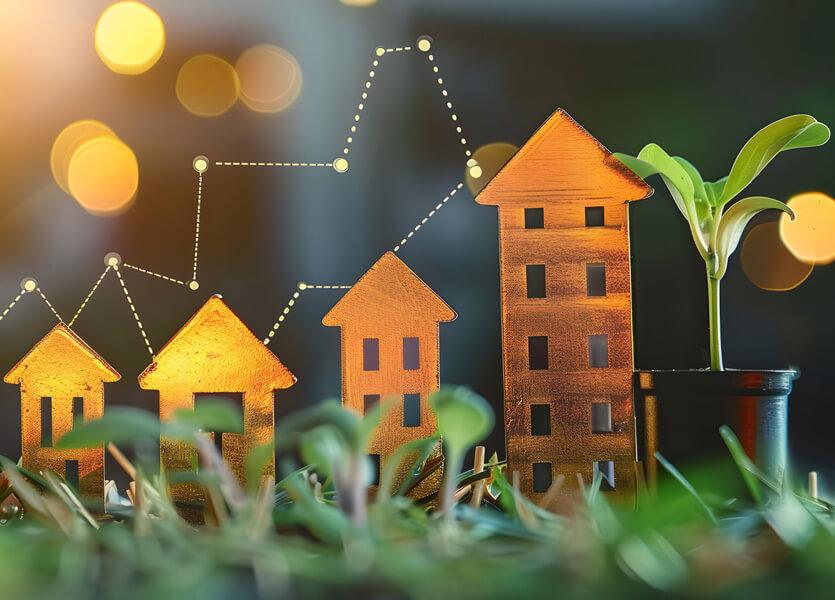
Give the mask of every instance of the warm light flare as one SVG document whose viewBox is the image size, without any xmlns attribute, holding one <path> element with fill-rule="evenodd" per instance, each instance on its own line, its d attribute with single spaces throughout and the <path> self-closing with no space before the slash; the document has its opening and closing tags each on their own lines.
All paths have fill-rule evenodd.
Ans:
<svg viewBox="0 0 835 600">
<path fill-rule="evenodd" d="M 465 176 L 467 186 L 473 196 L 477 195 L 493 178 L 509 159 L 520 149 L 513 144 L 502 142 L 495 142 L 483 146 L 476 150 L 472 158 L 468 161 Z"/>
<path fill-rule="evenodd" d="M 150 69 L 161 57 L 165 44 L 165 31 L 163 23 L 158 14 L 144 4 L 131 0 L 115 3 L 107 8 L 100 17 L 95 30 L 95 48 L 102 61 L 112 70 L 117 73 L 131 75 L 141 74 Z"/>
<path fill-rule="evenodd" d="M 70 162 L 78 148 L 91 139 L 102 136 L 109 136 L 116 137 L 113 131 L 106 125 L 99 121 L 91 119 L 83 119 L 75 122 L 64 128 L 54 141 L 51 152 L 50 165 L 53 176 L 59 187 L 67 194 L 71 194 L 67 180 Z"/>
<path fill-rule="evenodd" d="M 92 214 L 101 215 L 114 215 L 123 212 L 133 200 L 138 187 L 138 164 L 135 154 L 125 143 L 111 135 L 102 135 L 84 143 L 80 146 L 71 159 L 68 171 L 68 184 L 70 192 L 83 208 Z"/>
<path fill-rule="evenodd" d="M 813 266 L 797 259 L 786 247 L 780 239 L 778 221 L 758 225 L 748 232 L 742 247 L 741 260 L 743 270 L 754 285 L 764 290 L 771 291 L 786 291 L 794 289 L 806 280 L 813 270 Z"/>
<path fill-rule="evenodd" d="M 794 196 L 787 203 L 796 214 L 794 222 L 785 214 L 781 216 L 779 224 L 780 237 L 791 253 L 799 260 L 814 265 L 825 265 L 835 260 L 835 199 L 821 192 L 810 192 Z"/>
<path fill-rule="evenodd" d="M 197 116 L 208 117 L 220 116 L 229 110 L 238 100 L 240 89 L 240 82 L 236 71 L 228 62 L 219 57 L 208 54 L 202 54 L 190 58 L 181 68 L 176 79 L 176 95 L 183 106 L 191 113 Z"/>
<path fill-rule="evenodd" d="M 295 102 L 302 90 L 302 71 L 294 56 L 281 48 L 267 44 L 261 44 L 246 50 L 239 58 L 235 66 L 240 82 L 240 97 L 242 102 L 251 109 L 258 112 L 273 113 L 283 111 Z"/>
</svg>

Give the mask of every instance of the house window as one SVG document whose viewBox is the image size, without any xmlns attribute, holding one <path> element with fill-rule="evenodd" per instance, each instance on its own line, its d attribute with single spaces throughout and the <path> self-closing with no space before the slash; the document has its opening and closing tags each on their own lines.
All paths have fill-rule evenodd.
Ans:
<svg viewBox="0 0 835 600">
<path fill-rule="evenodd" d="M 604 263 L 588 263 L 586 266 L 587 296 L 606 296 L 606 271 Z"/>
<path fill-rule="evenodd" d="M 548 336 L 530 336 L 528 339 L 529 370 L 544 370 L 548 369 Z"/>
<path fill-rule="evenodd" d="M 403 337 L 403 370 L 418 370 L 420 366 L 419 337 Z"/>
<path fill-rule="evenodd" d="M 79 488 L 79 464 L 77 460 L 65 460 L 65 476 L 64 478 L 71 488 L 75 489 L 77 491 Z"/>
<path fill-rule="evenodd" d="M 607 433 L 612 431 L 611 404 L 608 402 L 596 402 L 592 404 L 592 415 L 591 413 L 592 429 L 592 433 Z"/>
<path fill-rule="evenodd" d="M 593 463 L 593 471 L 595 478 L 599 472 L 602 475 L 601 480 L 600 491 L 615 491 L 615 479 L 614 462 L 610 460 L 605 460 L 603 461 L 597 461 Z"/>
<path fill-rule="evenodd" d="M 41 447 L 50 447 L 53 445 L 52 434 L 52 397 L 42 397 L 40 403 L 41 433 Z"/>
<path fill-rule="evenodd" d="M 544 228 L 544 208 L 524 208 L 525 229 L 539 229 Z"/>
<path fill-rule="evenodd" d="M 421 423 L 420 412 L 420 394 L 404 394 L 403 417 L 403 427 L 419 427 Z"/>
<path fill-rule="evenodd" d="M 532 404 L 530 407 L 530 425 L 531 435 L 540 436 L 551 435 L 551 406 L 548 404 Z"/>
<path fill-rule="evenodd" d="M 223 433 L 235 433 L 242 434 L 244 430 L 243 421 L 243 393 L 235 392 L 213 392 L 209 393 L 194 393 L 194 409 L 199 412 L 201 406 L 216 404 L 220 404 L 225 405 L 235 410 L 237 414 L 241 415 L 241 420 L 235 424 L 235 426 L 229 429 L 217 430 L 207 430 L 203 432 L 209 434 L 220 456 L 223 456 Z"/>
<path fill-rule="evenodd" d="M 73 428 L 84 423 L 84 414 L 83 410 L 84 406 L 84 402 L 83 398 L 79 397 L 73 397 L 72 404 Z"/>
<path fill-rule="evenodd" d="M 536 462 L 532 464 L 533 484 L 533 493 L 542 493 L 548 491 L 552 483 L 553 478 L 552 471 L 552 463 L 548 462 Z"/>
<path fill-rule="evenodd" d="M 588 344 L 589 366 L 594 368 L 609 367 L 608 346 L 608 335 L 603 334 L 601 335 L 590 335 L 588 339 Z"/>
<path fill-rule="evenodd" d="M 526 276 L 527 298 L 542 298 L 546 297 L 545 268 L 545 264 L 536 264 L 532 265 L 526 265 Z"/>
<path fill-rule="evenodd" d="M 600 227 L 604 226 L 604 207 L 585 207 L 585 223 L 586 227 Z"/>
<path fill-rule="evenodd" d="M 379 404 L 380 400 L 380 394 L 367 394 L 363 396 L 363 413 L 366 414 L 373 409 Z"/>
<path fill-rule="evenodd" d="M 370 454 L 369 457 L 371 461 L 372 465 L 372 474 L 371 481 L 370 485 L 377 485 L 379 484 L 381 468 L 381 458 L 379 454 Z"/>
<path fill-rule="evenodd" d="M 363 370 L 368 371 L 375 371 L 379 370 L 379 339 L 373 338 L 365 338 L 363 341 Z"/>
</svg>

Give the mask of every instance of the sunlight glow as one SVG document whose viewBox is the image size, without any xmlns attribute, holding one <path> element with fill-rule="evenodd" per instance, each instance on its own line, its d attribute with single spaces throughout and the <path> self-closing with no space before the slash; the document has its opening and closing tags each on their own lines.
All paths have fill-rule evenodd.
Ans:
<svg viewBox="0 0 835 600">
<path fill-rule="evenodd" d="M 237 102 L 240 90 L 240 82 L 236 71 L 228 62 L 219 57 L 208 54 L 201 54 L 191 58 L 181 67 L 176 80 L 176 95 L 183 106 L 192 114 L 203 117 L 215 117 L 224 114 Z"/>
<path fill-rule="evenodd" d="M 165 44 L 165 31 L 163 22 L 157 13 L 142 3 L 132 0 L 127 0 L 109 6 L 101 15 L 95 28 L 95 48 L 102 61 L 113 71 L 120 74 L 135 75 L 143 73 L 150 69 L 161 57 Z"/>
<path fill-rule="evenodd" d="M 83 208 L 92 214 L 113 216 L 121 213 L 133 202 L 138 186 L 138 163 L 134 152 L 123 142 L 112 135 L 102 135 L 82 144 L 71 158 L 68 173 L 68 185 L 71 193 Z"/>
<path fill-rule="evenodd" d="M 235 66 L 240 82 L 240 99 L 249 108 L 258 112 L 273 113 L 283 111 L 295 102 L 301 92 L 302 86 L 302 71 L 294 56 L 275 45 L 261 44 L 248 49 L 239 58 Z"/>
<path fill-rule="evenodd" d="M 826 265 L 835 260 L 835 199 L 821 192 L 810 192 L 793 196 L 787 203 L 796 214 L 796 219 L 792 222 L 787 214 L 780 217 L 780 237 L 793 255 L 801 261 L 816 265 Z"/>
<path fill-rule="evenodd" d="M 786 291 L 796 288 L 808 278 L 813 269 L 813 265 L 802 262 L 793 256 L 780 239 L 778 222 L 774 221 L 758 225 L 749 231 L 742 246 L 741 261 L 743 270 L 752 283 L 763 290 L 772 291 Z"/>
</svg>

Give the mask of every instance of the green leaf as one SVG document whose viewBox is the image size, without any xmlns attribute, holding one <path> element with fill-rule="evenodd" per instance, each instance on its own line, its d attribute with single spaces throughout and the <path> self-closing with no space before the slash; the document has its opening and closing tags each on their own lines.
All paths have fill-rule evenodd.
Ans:
<svg viewBox="0 0 835 600">
<path fill-rule="evenodd" d="M 274 439 L 267 442 L 253 447 L 246 456 L 245 465 L 248 486 L 251 491 L 256 491 L 260 485 L 260 480 L 265 468 L 274 459 L 275 447 Z"/>
<path fill-rule="evenodd" d="M 175 411 L 175 419 L 178 423 L 191 426 L 196 430 L 220 432 L 243 433 L 243 419 L 241 409 L 233 406 L 221 398 L 213 399 L 209 397 L 206 401 L 195 404 L 194 410 L 182 409 Z"/>
<path fill-rule="evenodd" d="M 115 407 L 107 410 L 103 418 L 79 424 L 71 431 L 61 438 L 55 446 L 62 449 L 96 447 L 109 442 L 120 443 L 133 442 L 145 439 L 158 440 L 162 431 L 158 416 L 140 409 L 125 407 Z"/>
<path fill-rule="evenodd" d="M 830 136 L 829 128 L 808 115 L 799 114 L 783 118 L 768 125 L 756 133 L 742 148 L 733 165 L 726 184 L 717 204 L 721 207 L 737 195 L 754 180 L 776 155 L 785 150 L 819 146 L 827 142 Z"/>
<path fill-rule="evenodd" d="M 659 171 L 653 164 L 632 156 L 617 152 L 612 155 L 619 160 L 639 177 L 645 179 L 651 176 L 659 173 Z"/>
<path fill-rule="evenodd" d="M 682 157 L 676 156 L 672 158 L 685 170 L 693 185 L 695 198 L 700 199 L 704 201 L 708 200 L 703 181 L 701 175 L 694 165 Z"/>
<path fill-rule="evenodd" d="M 762 502 L 763 496 L 762 491 L 758 477 L 754 474 L 756 468 L 732 430 L 728 426 L 724 425 L 719 428 L 720 435 L 728 448 L 754 500 L 759 504 Z"/>
<path fill-rule="evenodd" d="M 728 179 L 726 175 L 715 182 L 705 182 L 704 184 L 708 202 L 712 206 L 717 206 L 718 200 L 722 193 Z"/>
<path fill-rule="evenodd" d="M 465 387 L 456 387 L 444 386 L 430 397 L 429 402 L 437 415 L 437 426 L 444 443 L 451 451 L 459 456 L 490 433 L 494 424 L 494 415 L 491 407 L 482 397 Z"/>
<path fill-rule="evenodd" d="M 660 453 L 656 451 L 655 456 L 658 461 L 676 480 L 697 502 L 703 510 L 713 525 L 716 525 L 718 522 L 714 513 L 712 510 L 686 477 Z"/>
<path fill-rule="evenodd" d="M 752 218 L 762 211 L 772 209 L 780 210 L 789 214 L 794 219 L 794 213 L 787 205 L 775 199 L 762 196 L 753 196 L 738 201 L 722 215 L 717 233 L 716 250 L 719 260 L 716 274 L 712 277 L 720 280 L 725 274 L 730 255 L 736 250 L 745 228 Z"/>
</svg>

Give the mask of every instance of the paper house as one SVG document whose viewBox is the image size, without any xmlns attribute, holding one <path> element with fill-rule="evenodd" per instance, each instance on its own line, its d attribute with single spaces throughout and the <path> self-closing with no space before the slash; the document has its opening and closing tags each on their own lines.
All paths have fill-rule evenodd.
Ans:
<svg viewBox="0 0 835 600">
<path fill-rule="evenodd" d="M 79 422 L 102 418 L 104 410 L 104 384 L 119 381 L 120 375 L 65 324 L 60 323 L 35 345 L 4 377 L 5 383 L 20 385 L 22 432 L 22 466 L 32 472 L 51 471 L 61 476 L 74 485 L 93 509 L 104 512 L 104 447 L 76 449 L 58 449 L 53 446 Z"/>
<path fill-rule="evenodd" d="M 428 395 L 439 388 L 439 323 L 453 321 L 457 314 L 394 253 L 388 252 L 379 259 L 323 318 L 323 325 L 341 328 L 342 366 L 342 396 L 344 406 L 362 415 L 380 401 L 391 402 L 391 408 L 386 411 L 368 449 L 379 469 L 397 447 L 409 441 L 429 436 L 435 431 L 434 415 L 427 402 Z M 408 464 L 398 472 L 401 479 L 412 465 Z"/>
<path fill-rule="evenodd" d="M 498 206 L 505 421 L 508 471 L 518 471 L 523 493 L 538 499 L 560 473 L 566 475 L 566 492 L 577 486 L 577 472 L 589 483 L 597 471 L 603 476 L 602 489 L 628 497 L 634 493 L 636 456 L 633 411 L 633 360 L 628 201 L 647 198 L 653 191 L 566 113 L 558 109 L 477 195 L 478 204 Z"/>
<path fill-rule="evenodd" d="M 196 403 L 206 400 L 223 400 L 241 406 L 244 421 L 238 432 L 211 432 L 215 443 L 220 446 L 223 458 L 242 483 L 246 483 L 245 461 L 250 449 L 274 439 L 274 391 L 291 387 L 297 379 L 232 311 L 219 295 L 214 295 L 202 306 L 160 351 L 153 361 L 139 376 L 139 386 L 144 389 L 159 390 L 160 421 L 172 420 L 179 409 L 193 409 Z M 191 471 L 197 462 L 196 450 L 192 445 L 181 441 L 162 438 L 160 446 L 161 465 L 168 472 Z M 203 492 L 198 486 L 183 484 L 172 486 L 172 496 L 175 501 L 199 504 L 203 502 Z M 270 461 L 262 476 L 275 475 L 274 461 Z"/>
</svg>

